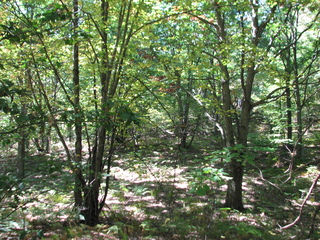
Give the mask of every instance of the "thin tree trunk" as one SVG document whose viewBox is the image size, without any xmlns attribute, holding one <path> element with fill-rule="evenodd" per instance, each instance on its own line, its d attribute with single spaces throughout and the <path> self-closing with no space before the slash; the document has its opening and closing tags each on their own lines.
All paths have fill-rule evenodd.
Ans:
<svg viewBox="0 0 320 240">
<path fill-rule="evenodd" d="M 231 112 L 232 107 L 231 98 L 230 83 L 230 79 L 228 70 L 226 66 L 222 66 L 221 69 L 222 69 L 225 76 L 225 77 L 222 81 L 222 93 L 223 109 L 224 113 L 223 118 L 224 116 L 225 133 L 226 145 L 228 147 L 233 147 L 235 144 L 234 135 L 234 131 L 233 129 Z"/>
<path fill-rule="evenodd" d="M 179 120 L 179 125 L 178 129 L 180 140 L 180 147 L 182 148 L 186 148 L 187 146 L 188 129 L 189 113 L 189 98 L 187 94 L 186 99 L 184 99 L 184 97 L 179 89 L 178 88 L 177 97 L 178 106 Z M 175 74 L 176 78 L 177 76 L 176 84 L 180 89 L 181 87 L 181 78 L 180 74 L 176 69 Z"/>
<path fill-rule="evenodd" d="M 292 117 L 292 107 L 291 92 L 290 85 L 291 85 L 290 81 L 293 68 L 294 67 L 291 60 L 291 48 L 286 49 L 288 50 L 282 52 L 281 54 L 281 58 L 285 68 L 285 73 L 287 74 L 286 79 L 286 88 L 285 92 L 286 102 L 286 109 L 287 131 L 287 139 L 288 139 L 292 140 L 293 136 Z M 288 41 L 291 41 L 291 39 L 287 35 Z"/>
<path fill-rule="evenodd" d="M 287 139 L 293 140 L 292 139 L 293 135 L 292 118 L 292 112 L 291 107 L 292 109 L 291 100 L 291 93 L 289 85 L 289 83 L 287 83 L 286 94 L 285 92 L 286 96 L 287 112 Z"/>
<path fill-rule="evenodd" d="M 75 206 L 80 207 L 83 203 L 82 189 L 84 186 L 84 182 L 82 174 L 81 166 L 82 156 L 82 121 L 80 101 L 80 83 L 79 60 L 79 42 L 77 41 L 79 21 L 78 16 L 78 12 L 79 8 L 78 4 L 78 0 L 73 0 L 73 23 L 75 44 L 73 46 L 73 77 L 74 99 L 74 105 L 75 127 L 75 134 L 76 138 L 75 145 L 75 157 L 74 162 L 75 160 L 76 165 L 74 169 L 75 181 L 74 196 L 75 202 Z"/>
<path fill-rule="evenodd" d="M 53 108 L 49 99 L 43 83 L 42 80 L 34 55 L 33 53 L 32 55 L 32 60 L 36 70 L 36 74 L 39 84 L 39 90 L 40 94 L 42 94 L 45 104 L 46 105 L 49 112 L 49 118 L 50 118 L 49 122 L 51 122 L 51 126 L 55 129 L 58 136 L 63 146 L 67 156 L 67 160 L 71 168 L 71 165 L 72 157 L 68 146 L 65 140 L 64 136 L 61 131 L 56 119 L 54 115 Z"/>
<path fill-rule="evenodd" d="M 296 154 L 293 161 L 292 165 L 292 169 L 296 168 L 295 167 L 295 160 L 297 159 L 301 159 L 302 155 L 303 134 L 303 130 L 302 113 L 302 108 L 303 108 L 301 100 L 300 89 L 298 73 L 298 66 L 297 53 L 297 49 L 296 42 L 293 46 L 294 67 L 294 78 L 295 93 L 296 99 L 297 113 L 296 118 L 297 116 L 297 137 Z"/>
<path fill-rule="evenodd" d="M 17 175 L 19 179 L 20 179 L 24 178 L 25 174 L 25 168 L 26 150 L 26 136 L 24 132 L 24 130 L 22 130 L 20 134 L 20 139 L 18 143 L 18 151 L 17 168 Z"/>
<path fill-rule="evenodd" d="M 18 178 L 24 178 L 25 174 L 25 166 L 26 152 L 26 148 L 27 134 L 24 128 L 22 128 L 20 132 L 20 138 L 18 144 L 18 150 L 17 169 L 17 174 Z M 22 118 L 26 117 L 27 113 L 27 105 L 25 101 L 25 100 L 22 99 L 22 103 L 20 113 Z M 31 70 L 27 69 L 27 77 L 30 77 L 30 71 Z M 23 84 L 23 80 L 19 78 L 19 82 L 22 86 Z"/>
</svg>

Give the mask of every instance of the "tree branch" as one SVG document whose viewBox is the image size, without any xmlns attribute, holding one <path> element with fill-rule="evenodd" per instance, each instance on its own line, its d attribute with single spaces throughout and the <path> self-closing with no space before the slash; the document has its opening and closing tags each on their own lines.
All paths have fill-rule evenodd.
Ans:
<svg viewBox="0 0 320 240">
<path fill-rule="evenodd" d="M 284 89 L 285 91 L 286 87 L 281 87 L 279 88 L 278 88 L 269 93 L 265 98 L 252 104 L 253 107 L 255 107 L 262 104 L 269 103 L 278 99 L 286 93 L 284 92 L 281 94 L 274 96 L 273 94 L 280 90 Z"/>
<path fill-rule="evenodd" d="M 317 184 L 318 181 L 320 177 L 320 174 L 319 174 L 316 179 L 315 179 L 308 192 L 300 208 L 299 214 L 297 218 L 291 223 L 283 227 L 280 226 L 281 229 L 287 229 L 295 225 L 300 219 L 302 215 L 303 211 L 303 209 L 313 190 Z"/>
</svg>

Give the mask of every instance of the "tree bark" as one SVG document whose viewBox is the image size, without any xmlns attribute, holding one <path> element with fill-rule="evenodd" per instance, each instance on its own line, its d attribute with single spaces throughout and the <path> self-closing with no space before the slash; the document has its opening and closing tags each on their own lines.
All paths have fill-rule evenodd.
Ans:
<svg viewBox="0 0 320 240">
<path fill-rule="evenodd" d="M 20 133 L 20 138 L 18 144 L 18 150 L 17 169 L 17 177 L 21 179 L 25 177 L 25 169 L 26 151 L 27 133 L 25 129 L 23 128 L 22 128 L 19 133 Z M 25 100 L 23 98 L 22 100 L 20 113 L 23 118 L 25 118 L 27 114 L 27 104 Z M 30 71 L 31 70 L 27 69 L 27 77 L 30 77 Z M 22 79 L 19 79 L 20 84 L 22 85 L 24 84 Z"/>
<path fill-rule="evenodd" d="M 292 140 L 293 135 L 292 118 L 292 112 L 291 107 L 292 109 L 291 100 L 291 93 L 289 85 L 289 83 L 288 82 L 285 94 L 286 96 L 286 101 L 287 111 L 286 109 L 287 115 L 287 139 Z"/>
<path fill-rule="evenodd" d="M 244 167 L 242 161 L 239 159 L 232 158 L 230 165 L 232 180 L 229 180 L 225 204 L 225 207 L 227 207 L 241 211 L 245 208 L 243 207 L 242 192 L 242 187 L 243 175 Z M 231 102 L 231 98 L 228 75 L 229 76 L 226 66 L 224 69 L 226 75 L 226 79 L 222 83 L 223 102 L 224 116 L 225 128 L 226 146 L 232 149 L 235 145 L 235 136 L 233 127 L 232 122 L 232 117 L 230 111 L 232 106 Z M 242 135 L 244 140 L 247 138 L 245 135 Z M 242 129 L 246 131 L 246 128 Z"/>
<path fill-rule="evenodd" d="M 73 80 L 74 98 L 75 134 L 76 138 L 75 145 L 75 154 L 74 158 L 75 164 L 74 170 L 75 182 L 74 192 L 75 206 L 78 207 L 82 206 L 83 202 L 82 189 L 84 184 L 81 167 L 82 155 L 82 120 L 80 102 L 80 82 L 79 59 L 79 43 L 77 38 L 78 34 L 78 28 L 79 22 L 78 15 L 79 5 L 78 0 L 73 0 L 73 21 L 74 37 L 75 43 L 73 46 Z"/>
<path fill-rule="evenodd" d="M 291 160 L 293 161 L 292 165 L 292 169 L 294 169 L 296 164 L 296 159 L 301 159 L 302 155 L 303 134 L 302 110 L 303 107 L 301 99 L 300 88 L 298 72 L 298 65 L 297 54 L 297 50 L 296 41 L 293 45 L 293 49 L 294 67 L 294 84 L 295 88 L 296 104 L 297 111 L 296 115 L 297 119 L 297 136 L 296 153 L 295 157 Z"/>
<path fill-rule="evenodd" d="M 228 181 L 228 186 L 226 198 L 225 203 L 225 207 L 230 207 L 228 208 L 236 209 L 240 211 L 244 210 L 242 194 L 242 187 L 243 177 L 244 167 L 242 162 L 236 159 L 232 159 L 231 164 L 232 175 L 232 179 Z"/>
<path fill-rule="evenodd" d="M 26 144 L 26 136 L 24 132 L 24 130 L 22 130 L 20 134 L 20 139 L 18 143 L 18 151 L 17 168 L 17 177 L 20 179 L 24 178 L 25 174 L 25 168 L 26 150 L 25 148 Z"/>
<path fill-rule="evenodd" d="M 180 147 L 183 148 L 187 148 L 188 129 L 189 117 L 190 100 L 188 94 L 184 96 L 179 89 L 181 88 L 181 77 L 180 73 L 176 70 L 175 71 L 175 76 L 177 77 L 176 84 L 177 88 L 178 86 L 177 93 L 178 110 L 179 116 L 179 124 L 178 129 L 180 140 Z M 190 80 L 189 83 L 191 82 Z M 188 91 L 190 90 L 189 88 Z"/>
</svg>

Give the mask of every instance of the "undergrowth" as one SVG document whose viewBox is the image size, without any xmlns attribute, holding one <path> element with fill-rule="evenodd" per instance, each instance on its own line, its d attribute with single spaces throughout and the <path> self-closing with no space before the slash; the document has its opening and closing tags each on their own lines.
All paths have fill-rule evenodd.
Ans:
<svg viewBox="0 0 320 240">
<path fill-rule="evenodd" d="M 317 165 L 308 165 L 295 171 L 288 182 L 285 171 L 288 167 L 286 163 L 281 166 L 276 166 L 279 153 L 260 148 L 247 164 L 244 180 L 244 200 L 246 209 L 243 213 L 223 207 L 227 180 L 229 176 L 226 170 L 228 162 L 223 155 L 225 150 L 213 149 L 200 142 L 201 148 L 182 150 L 175 146 L 159 148 L 150 144 L 140 147 L 139 151 L 124 151 L 117 154 L 112 171 L 113 179 L 105 208 L 101 217 L 101 223 L 95 227 L 89 227 L 78 223 L 79 215 L 73 210 L 72 197 L 72 175 L 61 156 L 37 155 L 29 155 L 27 162 L 27 177 L 22 180 L 16 179 L 13 174 L 14 170 L 13 159 L 8 158 L 0 163 L 6 166 L 1 172 L 0 185 L 1 210 L 0 215 L 0 239 L 211 239 L 215 240 L 226 239 L 256 239 L 318 239 L 320 235 L 319 228 L 319 218 L 316 211 L 319 192 L 315 191 L 305 207 L 300 222 L 287 230 L 280 227 L 292 222 L 299 214 L 299 208 L 312 182 L 319 173 Z"/>
</svg>

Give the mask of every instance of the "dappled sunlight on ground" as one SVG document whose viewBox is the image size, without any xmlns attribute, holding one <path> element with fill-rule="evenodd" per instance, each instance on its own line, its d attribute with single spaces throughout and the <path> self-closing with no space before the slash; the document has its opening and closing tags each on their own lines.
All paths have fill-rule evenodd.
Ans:
<svg viewBox="0 0 320 240">
<path fill-rule="evenodd" d="M 0 232 L 1 239 L 14 239 L 24 232 L 31 238 L 37 234 L 41 233 L 44 239 L 127 239 L 155 239 L 159 240 L 182 239 L 211 239 L 215 240 L 226 239 L 251 239 L 255 240 L 264 239 L 286 239 L 290 236 L 299 235 L 300 230 L 298 226 L 290 231 L 281 231 L 280 227 L 292 222 L 296 217 L 306 192 L 312 181 L 319 172 L 318 167 L 311 167 L 297 175 L 292 182 L 281 185 L 280 176 L 267 174 L 262 178 L 257 168 L 249 168 L 245 174 L 243 185 L 243 198 L 246 211 L 242 212 L 224 208 L 223 204 L 227 187 L 226 180 L 218 182 L 213 182 L 205 178 L 203 183 L 211 187 L 205 195 L 198 195 L 192 191 L 192 183 L 198 181 L 194 174 L 202 166 L 214 166 L 201 156 L 207 156 L 193 151 L 182 153 L 183 159 L 177 160 L 176 152 L 172 153 L 154 151 L 142 154 L 143 158 L 139 158 L 129 153 L 121 153 L 114 158 L 114 164 L 112 168 L 110 188 L 105 207 L 101 215 L 101 224 L 93 228 L 76 224 L 77 217 L 73 209 L 72 184 L 72 177 L 64 161 L 60 162 L 43 155 L 30 158 L 30 167 L 37 166 L 29 177 L 23 188 L 24 194 L 19 195 L 20 207 L 11 216 L 12 222 L 7 233 Z M 307 200 L 306 214 L 301 221 L 307 226 L 318 202 Z M 260 165 L 262 171 L 267 163 L 263 161 Z M 319 199 L 319 192 L 315 190 L 315 198 Z M 61 159 L 61 154 L 57 153 L 57 158 Z M 0 229 L 6 226 L 0 224 Z"/>
</svg>

